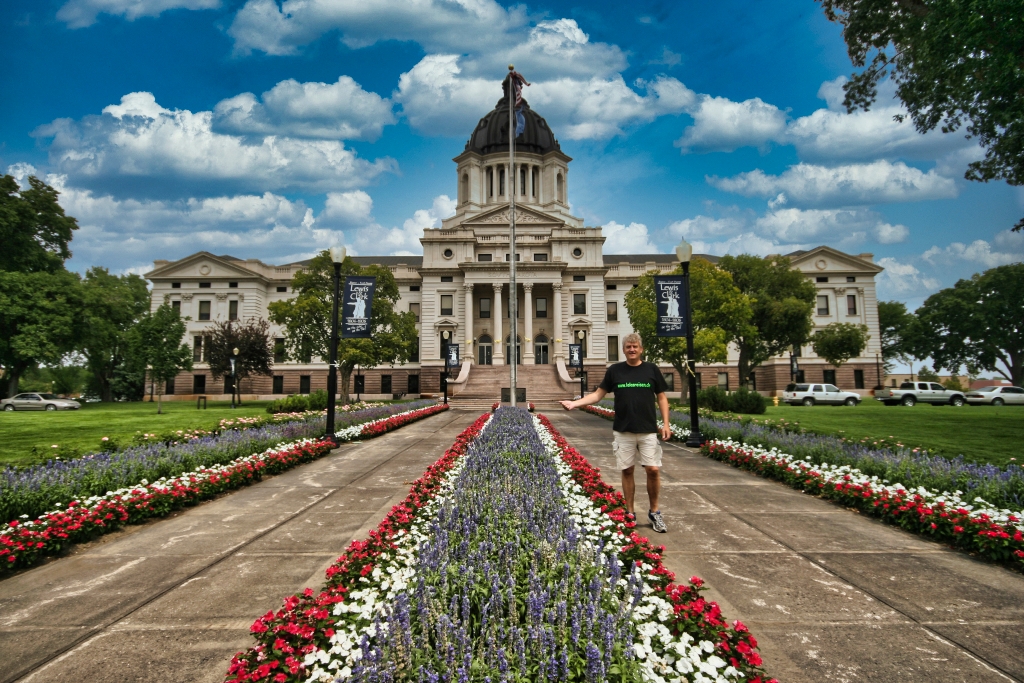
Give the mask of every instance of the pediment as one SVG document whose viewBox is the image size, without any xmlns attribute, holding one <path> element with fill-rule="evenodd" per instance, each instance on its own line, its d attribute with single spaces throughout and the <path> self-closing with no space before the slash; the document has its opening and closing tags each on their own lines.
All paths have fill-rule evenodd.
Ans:
<svg viewBox="0 0 1024 683">
<path fill-rule="evenodd" d="M 234 277 L 245 278 L 255 278 L 265 279 L 262 274 L 246 268 L 243 263 L 223 258 L 208 252 L 202 251 L 173 262 L 159 266 L 145 275 L 146 279 L 189 278 L 208 278 L 213 279 Z"/>
<path fill-rule="evenodd" d="M 541 211 L 517 205 L 515 212 L 517 225 L 564 225 L 564 220 L 550 215 Z M 461 225 L 469 226 L 510 225 L 510 211 L 508 206 L 501 206 L 481 213 L 466 220 Z"/>
<path fill-rule="evenodd" d="M 805 273 L 826 274 L 830 272 L 844 272 L 855 271 L 877 273 L 881 272 L 885 269 L 871 261 L 856 255 L 852 255 L 827 246 L 820 246 L 800 254 L 790 256 L 791 265 Z"/>
</svg>

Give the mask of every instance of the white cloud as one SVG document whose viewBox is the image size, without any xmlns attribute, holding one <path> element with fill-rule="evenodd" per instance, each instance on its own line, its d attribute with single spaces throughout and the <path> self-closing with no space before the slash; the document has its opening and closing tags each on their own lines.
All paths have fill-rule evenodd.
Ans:
<svg viewBox="0 0 1024 683">
<path fill-rule="evenodd" d="M 29 187 L 28 179 L 31 175 L 38 177 L 37 169 L 31 164 L 24 162 L 16 162 L 8 167 L 7 174 L 13 177 L 23 189 Z"/>
<path fill-rule="evenodd" d="M 212 111 L 165 110 L 148 91 L 125 94 L 120 104 L 106 107 L 102 116 L 89 116 L 79 121 L 60 119 L 35 131 L 37 137 L 53 137 L 49 152 L 54 168 L 71 176 L 74 184 L 108 192 L 155 196 L 206 196 L 291 189 L 338 191 L 365 185 L 387 172 L 395 170 L 396 162 L 387 158 L 368 163 L 336 140 L 304 140 L 270 135 L 255 141 L 212 131 Z"/>
<path fill-rule="evenodd" d="M 665 230 L 672 236 L 685 238 L 689 241 L 711 239 L 737 236 L 748 228 L 746 221 L 735 217 L 716 218 L 700 215 L 694 218 L 686 219 L 671 223 Z"/>
<path fill-rule="evenodd" d="M 372 221 L 373 200 L 367 193 L 361 190 L 342 193 L 328 193 L 324 210 L 318 220 L 328 223 L 337 223 L 345 225 L 361 225 Z"/>
<path fill-rule="evenodd" d="M 1005 251 L 995 251 L 988 241 L 979 239 L 967 244 L 955 241 L 943 249 L 935 245 L 923 253 L 922 258 L 932 265 L 941 266 L 958 265 L 964 263 L 974 264 L 986 269 L 1017 262 L 1024 260 L 1024 241 L 1017 241 L 1001 232 L 996 238 L 1001 247 L 1009 249 Z"/>
<path fill-rule="evenodd" d="M 794 243 L 782 243 L 762 236 L 752 232 L 745 232 L 723 240 L 694 240 L 692 243 L 695 253 L 701 253 L 720 256 L 727 255 L 751 254 L 761 256 L 766 256 L 772 254 L 783 254 L 802 249 L 807 249 L 814 245 Z"/>
<path fill-rule="evenodd" d="M 81 28 L 94 24 L 101 13 L 117 16 L 123 16 L 130 21 L 149 16 L 155 17 L 165 11 L 173 9 L 186 9 L 193 10 L 214 9 L 220 7 L 222 0 L 69 0 L 57 12 L 57 19 L 67 24 L 69 28 Z"/>
<path fill-rule="evenodd" d="M 924 296 L 940 288 L 941 284 L 938 279 L 926 275 L 912 264 L 901 262 L 891 257 L 883 257 L 878 260 L 876 264 L 886 269 L 876 277 L 880 299 L 903 299 Z"/>
<path fill-rule="evenodd" d="M 663 65 L 670 67 L 678 66 L 681 63 L 683 58 L 681 54 L 671 51 L 668 47 L 664 47 L 660 57 L 649 62 L 650 64 Z"/>
<path fill-rule="evenodd" d="M 649 122 L 662 115 L 680 113 L 693 103 L 696 95 L 675 78 L 661 76 L 651 81 L 639 81 L 635 84 L 646 93 L 641 95 L 626 84 L 620 75 L 595 77 L 586 80 L 566 77 L 535 83 L 524 91 L 530 106 L 539 111 L 558 134 L 569 139 L 603 139 L 622 134 L 625 127 Z M 462 67 L 463 60 L 458 55 L 428 55 L 400 77 L 398 89 L 393 96 L 412 126 L 421 132 L 440 135 L 460 135 L 471 131 L 483 112 L 488 111 L 502 92 L 500 81 L 466 76 Z"/>
<path fill-rule="evenodd" d="M 901 224 L 892 225 L 892 224 L 881 222 L 875 226 L 872 232 L 876 240 L 882 244 L 891 244 L 904 242 L 909 236 L 909 229 L 905 226 Z"/>
<path fill-rule="evenodd" d="M 783 208 L 771 210 L 756 220 L 755 225 L 759 232 L 785 242 L 820 240 L 851 246 L 860 243 L 870 233 L 879 243 L 888 244 L 905 241 L 910 232 L 904 225 L 892 225 L 884 221 L 874 212 L 862 209 L 809 209 Z"/>
<path fill-rule="evenodd" d="M 251 93 L 243 93 L 219 102 L 214 109 L 213 128 L 214 132 L 241 135 L 277 135 L 306 138 L 375 140 L 380 137 L 383 127 L 395 123 L 391 103 L 375 93 L 365 91 L 352 78 L 343 75 L 334 83 L 309 82 L 303 83 L 290 79 L 279 82 L 270 90 L 262 94 L 261 101 Z"/>
<path fill-rule="evenodd" d="M 647 226 L 640 223 L 633 222 L 628 225 L 623 225 L 611 220 L 602 227 L 602 233 L 606 239 L 602 249 L 605 254 L 636 254 L 659 253 L 658 247 L 651 242 Z"/>
<path fill-rule="evenodd" d="M 953 180 L 940 176 L 933 169 L 925 173 L 904 163 L 880 160 L 870 163 L 830 167 L 801 163 L 791 167 L 780 176 L 771 176 L 758 169 L 729 178 L 707 177 L 708 182 L 718 189 L 747 196 L 775 197 L 782 191 L 790 202 L 811 206 L 837 206 L 915 201 L 955 197 L 958 191 Z"/>
<path fill-rule="evenodd" d="M 694 125 L 686 129 L 683 136 L 674 143 L 685 153 L 691 151 L 732 151 L 740 147 L 753 146 L 765 150 L 768 142 L 781 140 L 785 131 L 787 115 L 776 106 L 766 103 L 759 98 L 750 99 L 743 102 L 734 102 L 726 98 L 703 95 L 696 109 L 689 112 L 694 120 Z"/>
<path fill-rule="evenodd" d="M 424 229 L 440 227 L 441 220 L 454 215 L 457 202 L 446 195 L 440 195 L 435 197 L 430 208 L 417 210 L 411 218 L 405 220 L 402 227 L 385 228 L 377 224 L 368 225 L 355 231 L 354 243 L 361 252 L 377 255 L 409 255 L 422 253 L 422 246 L 420 242 Z"/>
</svg>

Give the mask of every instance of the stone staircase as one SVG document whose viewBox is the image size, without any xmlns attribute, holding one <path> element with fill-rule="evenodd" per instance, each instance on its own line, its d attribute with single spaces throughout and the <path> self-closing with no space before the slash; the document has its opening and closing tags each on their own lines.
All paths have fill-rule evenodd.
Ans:
<svg viewBox="0 0 1024 683">
<path fill-rule="evenodd" d="M 494 403 L 500 400 L 502 387 L 508 387 L 510 382 L 508 366 L 490 366 L 473 364 L 466 385 L 455 397 L 448 399 L 453 408 L 472 410 L 489 410 Z M 578 391 L 578 387 L 566 387 L 559 379 L 556 366 L 552 365 L 518 365 L 517 385 L 526 389 L 527 401 L 535 404 L 538 409 L 551 410 L 559 407 L 558 401 L 570 398 Z"/>
</svg>

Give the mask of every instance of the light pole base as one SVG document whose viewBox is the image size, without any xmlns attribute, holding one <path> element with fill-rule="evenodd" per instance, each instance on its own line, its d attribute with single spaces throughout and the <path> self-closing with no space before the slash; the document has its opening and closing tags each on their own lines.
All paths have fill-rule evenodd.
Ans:
<svg viewBox="0 0 1024 683">
<path fill-rule="evenodd" d="M 707 442 L 707 438 L 702 435 L 699 431 L 693 430 L 687 438 L 685 443 L 687 447 L 698 448 L 705 444 Z"/>
</svg>

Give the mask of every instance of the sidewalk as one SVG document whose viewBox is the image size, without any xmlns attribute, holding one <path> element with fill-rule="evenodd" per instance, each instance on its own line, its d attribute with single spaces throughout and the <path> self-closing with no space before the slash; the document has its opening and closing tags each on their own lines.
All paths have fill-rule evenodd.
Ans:
<svg viewBox="0 0 1024 683">
<path fill-rule="evenodd" d="M 710 588 L 706 595 L 719 603 L 726 618 L 743 620 L 758 640 L 767 671 L 784 683 L 839 681 L 958 683 L 1024 681 L 1024 576 L 964 555 L 836 505 L 710 459 L 674 444 L 664 445 L 661 505 L 669 533 L 655 534 L 646 519 L 647 498 L 644 474 L 637 472 L 636 507 L 640 533 L 667 547 L 666 564 L 682 581 L 694 574 L 706 579 Z M 607 483 L 620 485 L 611 448 L 611 422 L 586 413 L 548 412 L 554 426 L 601 471 Z"/>
<path fill-rule="evenodd" d="M 452 410 L 365 442 L 344 444 L 331 455 L 165 519 L 113 533 L 64 558 L 0 582 L 0 681 L 81 682 L 92 683 L 138 681 L 222 681 L 233 654 L 254 644 L 248 629 L 257 616 L 281 606 L 282 599 L 308 586 L 319 590 L 326 570 L 353 538 L 360 538 L 408 493 L 409 486 L 479 414 Z"/>
</svg>

